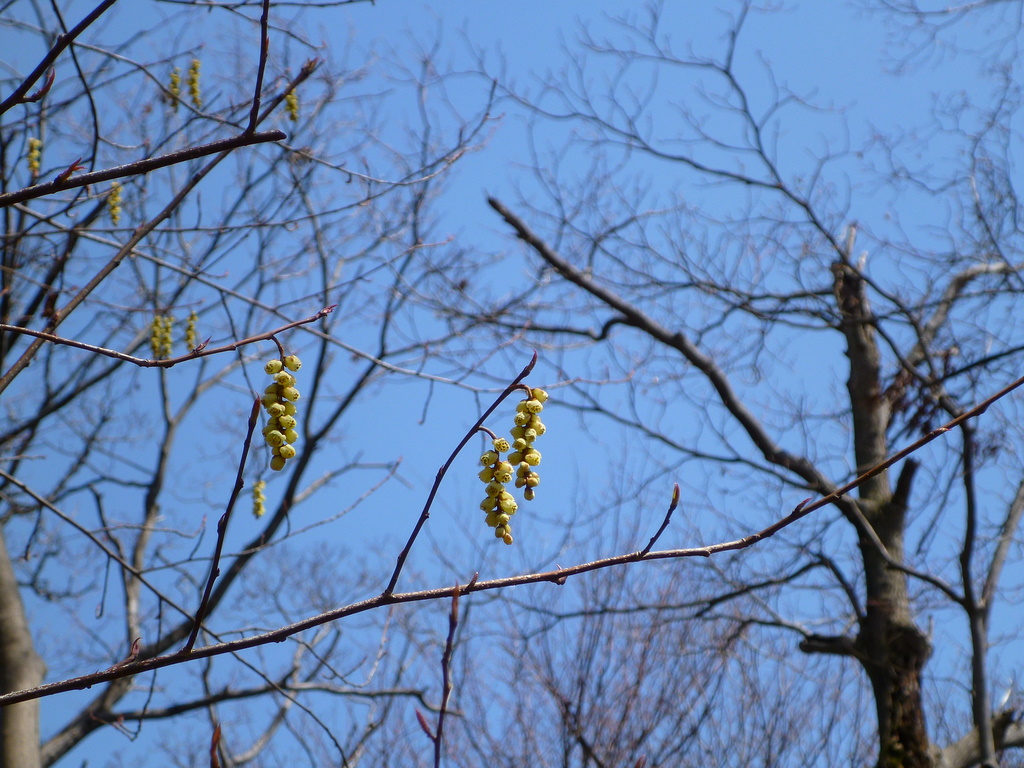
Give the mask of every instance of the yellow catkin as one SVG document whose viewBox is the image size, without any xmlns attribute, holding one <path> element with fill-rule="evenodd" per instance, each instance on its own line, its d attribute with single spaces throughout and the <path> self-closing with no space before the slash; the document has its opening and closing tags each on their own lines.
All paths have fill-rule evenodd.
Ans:
<svg viewBox="0 0 1024 768">
<path fill-rule="evenodd" d="M 121 214 L 122 186 L 118 181 L 112 181 L 110 191 L 107 200 L 107 208 L 112 222 L 115 226 L 119 224 Z"/>
<path fill-rule="evenodd" d="M 290 120 L 293 122 L 297 122 L 299 118 L 299 103 L 297 93 L 293 90 L 286 95 L 285 100 L 285 108 Z"/>
<path fill-rule="evenodd" d="M 171 357 L 173 350 L 173 341 L 172 334 L 174 319 L 172 315 L 164 315 L 156 314 L 153 319 L 151 326 L 151 336 L 150 341 L 154 359 L 167 359 Z"/>
<path fill-rule="evenodd" d="M 269 417 L 263 432 L 264 440 L 271 449 L 270 468 L 275 471 L 283 470 L 287 460 L 294 458 L 297 454 L 294 444 L 298 438 L 298 423 L 295 417 L 297 410 L 295 403 L 300 396 L 295 386 L 296 380 L 292 374 L 301 367 L 301 362 L 297 356 L 289 355 L 281 359 L 270 359 L 264 366 L 264 372 L 273 377 L 273 383 L 266 388 L 261 401 Z"/>
<path fill-rule="evenodd" d="M 540 416 L 549 394 L 540 388 L 528 390 L 528 395 L 516 407 L 515 425 L 511 431 L 512 441 L 501 438 L 493 438 L 493 450 L 486 451 L 480 458 L 480 464 L 484 467 L 478 474 L 479 479 L 486 484 L 486 496 L 480 504 L 480 509 L 485 513 L 487 525 L 494 529 L 494 536 L 510 546 L 514 540 L 509 519 L 518 512 L 518 504 L 504 485 L 514 482 L 515 488 L 522 489 L 525 501 L 532 501 L 536 496 L 536 489 L 541 479 L 535 468 L 541 463 L 541 455 L 534 445 L 537 438 L 547 431 Z M 500 454 L 510 452 L 504 460 Z"/>
<path fill-rule="evenodd" d="M 258 519 L 265 514 L 265 504 L 266 498 L 264 492 L 266 484 L 264 480 L 258 480 L 253 487 L 253 515 Z"/>
<path fill-rule="evenodd" d="M 39 175 L 41 166 L 42 139 L 31 137 L 28 141 L 27 165 L 31 175 L 34 179 Z"/>
<path fill-rule="evenodd" d="M 187 319 L 185 331 L 185 342 L 186 348 L 190 351 L 195 349 L 198 345 L 197 331 L 196 328 L 198 317 L 194 310 L 190 312 Z"/>
<path fill-rule="evenodd" d="M 168 90 L 170 95 L 170 106 L 172 111 L 177 111 L 181 88 L 181 73 L 179 68 L 175 67 L 171 72 L 169 78 Z"/>
<path fill-rule="evenodd" d="M 189 69 L 187 79 L 190 97 L 196 109 L 202 109 L 203 103 L 200 87 L 200 70 L 201 64 L 199 59 L 192 59 Z"/>
</svg>

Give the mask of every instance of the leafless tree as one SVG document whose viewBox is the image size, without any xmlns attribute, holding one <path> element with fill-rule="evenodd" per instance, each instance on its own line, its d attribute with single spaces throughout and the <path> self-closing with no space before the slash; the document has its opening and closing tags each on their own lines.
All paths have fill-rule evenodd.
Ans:
<svg viewBox="0 0 1024 768">
<path fill-rule="evenodd" d="M 131 664 L 284 625 L 352 598 L 362 572 L 324 570 L 340 553 L 329 548 L 294 549 L 358 508 L 396 476 L 399 454 L 372 457 L 344 438 L 387 381 L 447 379 L 423 372 L 424 357 L 445 338 L 416 333 L 408 291 L 442 267 L 427 224 L 429 203 L 449 166 L 481 139 L 488 120 L 486 89 L 475 117 L 443 125 L 425 111 L 403 131 L 382 124 L 380 98 L 361 87 L 361 64 L 328 63 L 286 14 L 269 4 L 154 3 L 119 10 L 109 1 L 64 8 L 36 2 L 8 3 L 0 13 L 18 41 L 2 85 L 2 267 L 0 271 L 0 379 L 5 415 L 0 437 L 3 540 L 0 550 L 0 670 L 5 694 L 102 669 L 116 676 Z M 423 699 L 390 667 L 368 675 L 379 646 L 342 643 L 340 630 L 328 627 L 304 636 L 289 652 L 191 665 L 186 676 L 110 679 L 74 701 L 75 710 L 40 710 L 38 700 L 7 706 L 0 716 L 0 764 L 25 766 L 55 765 L 101 728 L 115 728 L 134 741 L 146 723 L 200 723 L 193 738 L 183 739 L 180 724 L 162 730 L 182 764 L 210 752 L 224 765 L 286 760 L 274 737 L 291 729 L 316 764 L 337 763 L 358 755 L 388 697 Z M 302 355 L 299 453 L 280 474 L 273 472 L 250 405 L 268 383 L 262 363 L 285 353 Z M 425 58 L 406 71 L 398 59 L 387 63 L 413 106 L 440 78 Z M 351 727 L 335 729 L 324 722 L 333 709 L 352 711 Z M 250 514 L 256 482 L 269 480 L 256 522 Z M 294 515 L 305 504 L 320 509 L 315 519 Z"/>
<path fill-rule="evenodd" d="M 0 207 L 5 221 L 0 269 L 0 532 L 0 761 L 31 768 L 94 755 L 102 731 L 106 761 L 167 764 L 600 765 L 864 760 L 874 750 L 880 764 L 968 766 L 1022 743 L 1013 696 L 993 710 L 990 615 L 1011 557 L 1021 503 L 1012 389 L 1022 384 L 1010 335 L 1019 287 L 1009 164 L 1012 139 L 990 109 L 987 133 L 957 129 L 971 159 L 944 183 L 915 173 L 897 142 L 879 142 L 893 190 L 903 184 L 962 206 L 942 249 L 866 225 L 826 183 L 837 154 L 792 171 L 769 138 L 781 119 L 810 105 L 783 90 L 759 113 L 734 65 L 750 10 L 743 4 L 717 58 L 693 58 L 663 46 L 652 15 L 625 24 L 615 45 L 589 39 L 590 53 L 619 69 L 606 100 L 583 62 L 537 99 L 484 79 L 471 114 L 447 104 L 435 46 L 424 44 L 408 65 L 394 52 L 342 65 L 308 41 L 289 12 L 365 2 L 154 2 L 162 22 L 140 27 L 140 4 L 121 17 L 111 0 L 63 10 L 26 0 L 2 8 L 23 44 L 0 86 Z M 503 406 L 539 374 L 582 416 L 578 445 L 609 444 L 608 486 L 547 517 L 552 539 L 523 549 L 518 571 L 477 545 L 445 547 L 443 537 L 467 536 L 461 490 L 444 497 L 440 486 Z M 496 219 L 529 245 L 529 267 L 510 290 L 507 271 L 433 225 L 448 170 L 490 135 L 496 92 L 537 120 L 569 126 L 593 161 L 577 186 L 538 153 L 544 203 L 491 202 Z M 683 106 L 680 135 L 645 121 L 654 91 L 630 90 L 630 67 L 677 68 L 715 81 L 710 104 L 733 122 L 728 129 Z M 265 361 L 300 354 L 297 452 L 278 473 L 260 433 Z M 658 197 L 638 177 L 624 182 L 625 160 L 664 165 L 744 194 L 745 207 Z M 970 650 L 964 707 L 927 672 L 930 651 L 961 638 Z M 853 364 L 844 399 L 823 397 L 829 363 L 796 377 L 802 338 Z M 405 413 L 425 428 L 397 431 L 386 450 L 369 441 Z M 930 636 L 919 622 L 922 611 L 965 625 Z M 388 100 L 406 95 L 416 117 L 394 122 Z M 388 94 L 368 85 L 370 64 L 393 76 Z M 873 739 L 864 701 L 875 702 L 879 737 Z M 682 561 L 710 561 L 679 578 Z"/>
<path fill-rule="evenodd" d="M 744 42 L 764 16 L 755 4 L 741 1 L 719 36 L 688 37 L 687 11 L 661 2 L 585 33 L 565 69 L 534 86 L 499 72 L 508 109 L 523 109 L 533 128 L 535 174 L 518 201 L 495 197 L 489 203 L 523 245 L 533 281 L 517 294 L 450 313 L 453 327 L 529 328 L 528 338 L 560 364 L 572 386 L 562 391 L 593 436 L 627 427 L 633 456 L 646 450 L 643 470 L 611 472 L 579 506 L 592 511 L 572 524 L 578 542 L 614 535 L 615 523 L 593 510 L 622 504 L 622 518 L 667 477 L 682 477 L 685 515 L 705 536 L 753 524 L 800 495 L 825 496 L 896 449 L 1016 379 L 1020 368 L 1021 232 L 1013 170 L 1020 151 L 1020 88 L 992 62 L 976 99 L 939 97 L 917 132 L 873 137 L 854 154 L 844 112 L 831 113 L 780 84 Z M 747 674 L 756 665 L 781 676 L 737 675 L 733 695 L 718 695 L 711 713 L 699 712 L 700 685 L 663 719 L 689 712 L 693 739 L 686 757 L 722 764 L 791 764 L 797 754 L 839 765 L 872 760 L 879 766 L 992 766 L 1024 744 L 1017 695 L 996 696 L 1017 666 L 1019 526 L 1024 504 L 1019 400 L 1010 398 L 956 429 L 942 445 L 874 476 L 756 556 L 713 561 L 701 578 L 663 576 L 668 586 L 643 608 L 649 625 L 709 619 L 705 647 L 729 649 Z M 606 717 L 620 715 L 637 729 L 646 721 L 612 688 L 593 696 L 623 652 L 610 650 L 633 630 L 639 598 L 627 589 L 619 600 L 582 595 L 561 612 L 574 629 L 514 630 L 511 642 L 534 638 L 524 653 L 537 684 L 519 669 L 503 678 L 526 698 L 506 707 L 490 741 L 476 736 L 477 757 L 504 745 L 510 766 L 534 745 L 535 695 L 572 718 L 551 718 L 567 749 L 551 765 L 628 765 L 643 737 L 603 743 Z M 664 641 L 648 636 L 626 654 L 636 663 L 616 684 L 642 669 L 673 691 L 676 666 L 650 669 L 645 660 Z M 731 718 L 743 719 L 743 735 L 701 754 L 707 733 Z M 809 122 L 829 140 L 810 153 L 789 145 L 795 125 Z M 916 205 L 934 211 L 925 230 L 908 224 Z M 757 719 L 750 705 L 768 696 L 774 717 Z M 931 155 L 920 134 L 943 146 L 943 163 Z M 587 464 L 616 463 L 595 445 Z M 656 764 L 679 764 L 650 745 Z M 590 369 L 578 369 L 583 347 Z M 871 197 L 886 200 L 881 216 Z"/>
</svg>

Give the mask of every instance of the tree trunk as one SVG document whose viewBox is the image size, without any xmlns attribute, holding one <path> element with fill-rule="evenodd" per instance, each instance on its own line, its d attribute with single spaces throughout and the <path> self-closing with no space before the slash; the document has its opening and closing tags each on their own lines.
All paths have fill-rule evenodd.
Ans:
<svg viewBox="0 0 1024 768">
<path fill-rule="evenodd" d="M 876 704 L 879 746 L 877 768 L 930 768 L 932 762 L 921 693 L 921 672 L 930 653 L 929 643 L 912 618 L 905 574 L 890 567 L 885 556 L 896 562 L 903 562 L 906 505 L 916 464 L 905 464 L 894 495 L 886 471 L 860 485 L 858 504 L 863 516 L 885 549 L 884 555 L 863 530 L 858 533 L 865 573 L 866 606 L 856 642 L 857 655 L 870 679 Z M 858 473 L 881 462 L 888 453 L 886 431 L 892 410 L 884 395 L 881 383 L 881 358 L 863 278 L 845 262 L 833 264 L 834 288 L 850 361 L 848 385 L 854 429 L 854 450 Z"/>
<path fill-rule="evenodd" d="M 35 649 L 29 629 L 14 572 L 1 527 L 0 528 L 0 691 L 7 692 L 38 686 L 43 682 L 46 667 Z M 40 768 L 39 700 L 35 700 L 0 708 L 0 765 L 21 768 Z"/>
</svg>

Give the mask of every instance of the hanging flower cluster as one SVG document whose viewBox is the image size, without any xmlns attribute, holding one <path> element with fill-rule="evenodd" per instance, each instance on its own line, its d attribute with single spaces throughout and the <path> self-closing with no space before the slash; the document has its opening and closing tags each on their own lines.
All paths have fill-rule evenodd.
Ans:
<svg viewBox="0 0 1024 768">
<path fill-rule="evenodd" d="M 196 109 L 202 109 L 203 103 L 200 87 L 200 70 L 201 64 L 199 59 L 192 59 L 188 73 L 187 81 L 190 97 Z"/>
<path fill-rule="evenodd" d="M 151 347 L 154 359 L 167 359 L 171 357 L 173 350 L 173 339 L 172 334 L 174 318 L 171 314 L 164 315 L 158 314 L 153 317 L 151 325 Z"/>
<path fill-rule="evenodd" d="M 194 309 L 189 315 L 186 322 L 185 335 L 184 339 L 186 346 L 189 351 L 195 350 L 198 345 L 197 327 L 198 316 Z"/>
<path fill-rule="evenodd" d="M 284 468 L 286 460 L 293 458 L 297 453 L 294 444 L 298 439 L 295 401 L 299 399 L 300 393 L 295 387 L 296 380 L 292 373 L 299 370 L 301 362 L 296 355 L 289 355 L 281 359 L 271 359 L 264 367 L 265 372 L 273 377 L 274 383 L 267 387 L 261 401 L 270 418 L 263 430 L 265 440 L 272 450 L 271 469 L 279 471 Z"/>
<path fill-rule="evenodd" d="M 180 98 L 181 86 L 181 73 L 179 68 L 175 66 L 172 70 L 169 77 L 168 90 L 170 97 L 170 104 L 171 110 L 176 112 L 178 107 L 178 102 Z"/>
<path fill-rule="evenodd" d="M 509 461 L 518 465 L 515 486 L 524 489 L 524 499 L 531 502 L 535 497 L 535 490 L 541 480 L 535 468 L 541 461 L 541 454 L 534 446 L 535 440 L 546 432 L 546 427 L 539 416 L 549 395 L 544 389 L 535 388 L 530 391 L 530 395 L 517 405 L 517 414 L 515 418 L 515 427 L 510 431 L 514 441 L 512 447 L 514 452 L 509 456 Z"/>
<path fill-rule="evenodd" d="M 478 475 L 481 480 L 487 484 L 485 490 L 486 496 L 480 505 L 481 510 L 487 513 L 486 524 L 495 529 L 495 536 L 502 539 L 507 544 L 513 543 L 509 519 L 518 510 L 518 505 L 512 494 L 505 489 L 505 484 L 512 481 L 512 466 L 510 462 L 501 460 L 500 454 L 509 451 L 511 446 L 506 438 L 494 438 L 492 442 L 494 449 L 484 453 L 480 460 L 484 468 Z"/>
<path fill-rule="evenodd" d="M 33 179 L 39 176 L 41 165 L 41 152 L 43 143 L 41 139 L 31 136 L 28 140 L 28 147 L 27 162 L 28 168 Z"/>
<path fill-rule="evenodd" d="M 541 454 L 534 446 L 535 440 L 547 430 L 539 415 L 549 396 L 544 390 L 525 387 L 529 395 L 517 405 L 517 413 L 511 435 L 514 442 L 510 443 L 506 438 L 493 437 L 493 450 L 485 452 L 479 460 L 484 467 L 478 476 L 486 485 L 486 496 L 479 506 L 486 514 L 486 524 L 495 529 L 495 536 L 509 545 L 513 543 L 510 520 L 519 508 L 514 496 L 504 487 L 513 481 L 513 470 L 515 466 L 515 487 L 524 489 L 524 498 L 528 501 L 535 499 L 535 488 L 540 484 L 540 477 L 534 468 L 541 462 Z M 506 460 L 502 460 L 501 454 L 510 452 Z"/>
<path fill-rule="evenodd" d="M 109 194 L 107 198 L 107 209 L 111 219 L 111 223 L 118 226 L 122 210 L 121 206 L 122 196 L 122 185 L 116 181 L 112 181 Z"/>
<path fill-rule="evenodd" d="M 266 499 L 264 491 L 267 483 L 263 480 L 258 480 L 253 487 L 253 514 L 258 520 L 265 512 L 265 503 Z"/>
<path fill-rule="evenodd" d="M 294 89 L 285 96 L 285 110 L 289 118 L 293 122 L 297 122 L 299 118 L 299 103 L 297 94 Z"/>
</svg>

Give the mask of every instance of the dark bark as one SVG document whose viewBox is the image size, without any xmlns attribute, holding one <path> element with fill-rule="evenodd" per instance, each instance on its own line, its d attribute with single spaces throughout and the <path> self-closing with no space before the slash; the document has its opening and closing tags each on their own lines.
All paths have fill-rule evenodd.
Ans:
<svg viewBox="0 0 1024 768">
<path fill-rule="evenodd" d="M 861 531 L 859 541 L 865 572 L 866 606 L 855 645 L 859 659 L 872 685 L 876 705 L 879 745 L 877 767 L 931 768 L 932 760 L 921 693 L 921 672 L 931 652 L 929 641 L 917 626 L 911 613 L 906 574 L 891 567 L 888 561 L 903 562 L 906 511 L 915 465 L 906 465 L 893 493 L 886 473 L 881 473 L 860 486 L 858 504 L 885 551 Z M 890 400 L 882 396 L 881 358 L 863 278 L 848 263 L 838 262 L 833 265 L 835 295 L 840 315 L 840 327 L 846 337 L 850 371 L 847 383 L 854 429 L 854 451 L 858 473 L 882 461 L 888 453 L 886 433 L 890 416 Z"/>
</svg>

